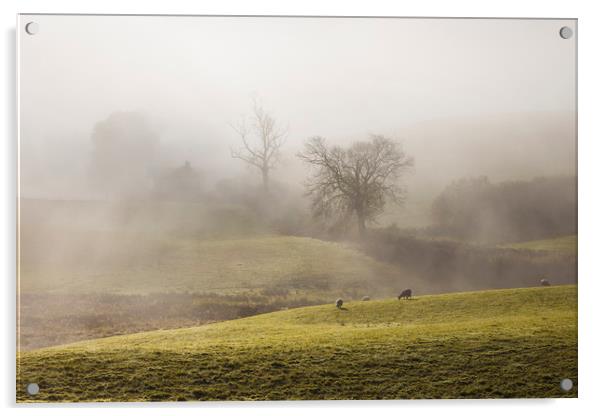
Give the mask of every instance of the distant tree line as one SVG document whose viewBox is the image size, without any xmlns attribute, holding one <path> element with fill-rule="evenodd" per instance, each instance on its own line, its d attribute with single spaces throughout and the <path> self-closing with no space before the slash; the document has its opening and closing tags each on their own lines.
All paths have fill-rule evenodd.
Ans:
<svg viewBox="0 0 602 416">
<path fill-rule="evenodd" d="M 464 179 L 451 183 L 432 203 L 432 217 L 434 225 L 428 232 L 433 235 L 443 235 L 463 240 L 490 242 L 508 242 L 532 240 L 577 233 L 576 177 L 553 177 L 539 178 L 529 181 L 510 181 L 492 184 L 485 176 L 480 178 Z"/>
<path fill-rule="evenodd" d="M 355 229 L 361 237 L 365 237 L 367 226 L 375 222 L 389 204 L 403 204 L 406 196 L 402 178 L 414 163 L 413 158 L 405 153 L 400 143 L 379 134 L 344 146 L 330 144 L 322 137 L 308 138 L 297 156 L 310 167 L 305 181 L 306 193 L 313 217 L 310 225 L 300 214 L 301 204 L 286 196 L 287 186 L 273 179 L 273 171 L 278 164 L 289 131 L 257 102 L 253 101 L 250 115 L 231 126 L 237 135 L 240 143 L 239 147 L 231 149 L 231 157 L 241 160 L 261 176 L 261 182 L 256 187 L 226 179 L 218 181 L 214 192 L 202 188 L 203 174 L 189 162 L 170 168 L 158 168 L 159 138 L 142 114 L 131 112 L 119 112 L 96 124 L 93 130 L 90 175 L 92 185 L 106 197 L 143 197 L 149 194 L 161 200 L 200 201 L 217 203 L 221 201 L 249 208 L 263 221 L 278 220 L 278 228 L 294 234 L 311 232 L 316 226 L 342 236 Z M 552 177 L 523 181 L 493 183 L 484 177 L 457 180 L 446 187 L 432 204 L 432 226 L 420 231 L 428 236 L 444 236 L 457 239 L 492 243 L 522 241 L 576 233 L 576 177 Z"/>
</svg>

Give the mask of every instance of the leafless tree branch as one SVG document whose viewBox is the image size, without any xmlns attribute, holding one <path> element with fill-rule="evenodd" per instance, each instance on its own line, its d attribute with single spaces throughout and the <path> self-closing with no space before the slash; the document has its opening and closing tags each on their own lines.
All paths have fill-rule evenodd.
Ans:
<svg viewBox="0 0 602 416">
<path fill-rule="evenodd" d="M 280 150 L 285 143 L 288 132 L 288 128 L 279 127 L 274 118 L 268 113 L 263 108 L 255 98 L 252 104 L 252 109 L 250 117 L 230 126 L 240 138 L 242 146 L 236 149 L 231 149 L 231 157 L 242 160 L 248 164 L 260 170 L 265 191 L 269 191 L 269 181 L 270 173 L 278 164 L 280 157 Z"/>
<path fill-rule="evenodd" d="M 336 213 L 346 216 L 353 212 L 357 216 L 360 235 L 365 233 L 366 222 L 373 221 L 383 211 L 387 201 L 402 204 L 405 198 L 405 190 L 399 185 L 399 180 L 404 172 L 413 166 L 414 160 L 405 154 L 398 143 L 383 136 L 373 134 L 369 141 L 358 142 L 345 149 L 337 146 L 328 147 L 323 137 L 313 137 L 306 142 L 304 150 L 298 154 L 298 158 L 315 168 L 306 185 L 308 194 L 312 199 L 312 208 L 316 216 L 327 216 Z"/>
</svg>

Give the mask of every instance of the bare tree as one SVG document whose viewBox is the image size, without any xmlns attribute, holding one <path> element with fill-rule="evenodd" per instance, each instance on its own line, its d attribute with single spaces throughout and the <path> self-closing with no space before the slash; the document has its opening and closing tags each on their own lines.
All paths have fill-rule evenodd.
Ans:
<svg viewBox="0 0 602 416">
<path fill-rule="evenodd" d="M 316 168 L 307 183 L 308 194 L 312 197 L 312 208 L 314 215 L 327 217 L 336 214 L 347 216 L 356 214 L 359 234 L 363 237 L 366 231 L 366 223 L 375 219 L 383 210 L 387 200 L 400 204 L 404 202 L 405 193 L 399 182 L 402 173 L 414 165 L 413 158 L 407 156 L 396 142 L 383 136 L 373 134 L 369 141 L 355 143 L 347 149 L 338 146 L 328 147 L 323 137 L 315 137 L 308 140 L 303 151 L 298 154 L 301 159 Z"/>
<path fill-rule="evenodd" d="M 278 126 L 274 118 L 269 114 L 254 100 L 253 103 L 252 113 L 249 120 L 245 119 L 236 124 L 231 125 L 235 132 L 240 136 L 243 146 L 238 149 L 231 149 L 231 154 L 233 158 L 240 159 L 252 166 L 260 170 L 262 177 L 263 187 L 266 194 L 269 190 L 269 178 L 271 170 L 275 167 L 279 160 L 280 154 L 280 149 L 286 141 L 287 129 Z"/>
</svg>

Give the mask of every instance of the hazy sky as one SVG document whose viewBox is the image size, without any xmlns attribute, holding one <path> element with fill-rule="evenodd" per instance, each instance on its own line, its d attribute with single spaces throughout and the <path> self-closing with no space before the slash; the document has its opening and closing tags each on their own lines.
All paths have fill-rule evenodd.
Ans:
<svg viewBox="0 0 602 416">
<path fill-rule="evenodd" d="M 544 20 L 261 18 L 62 16 L 21 16 L 20 39 L 20 103 L 23 195 L 68 195 L 85 186 L 82 177 L 90 147 L 92 127 L 116 111 L 139 111 L 146 114 L 158 132 L 167 162 L 177 164 L 186 156 L 208 171 L 223 171 L 231 175 L 243 171 L 240 162 L 231 160 L 228 149 L 237 139 L 228 124 L 248 112 L 252 95 L 259 96 L 265 108 L 291 130 L 285 151 L 291 160 L 304 139 L 317 134 L 338 142 L 364 139 L 368 133 L 385 133 L 395 137 L 419 123 L 487 118 L 498 115 L 538 113 L 573 114 L 575 110 L 575 37 L 564 41 L 557 32 L 564 25 L 577 29 L 574 20 Z M 32 20 L 39 24 L 39 33 L 33 36 L 25 34 L 23 25 Z M 566 151 L 574 147 L 570 118 L 567 130 Z M 557 167 L 569 173 L 575 166 Z M 416 175 L 420 175 L 420 162 L 417 158 Z M 412 137 L 397 137 L 411 144 Z"/>
</svg>

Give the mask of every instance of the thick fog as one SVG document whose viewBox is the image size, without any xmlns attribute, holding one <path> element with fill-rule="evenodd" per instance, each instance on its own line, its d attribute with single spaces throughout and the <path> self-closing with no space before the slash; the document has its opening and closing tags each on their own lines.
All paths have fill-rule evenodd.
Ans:
<svg viewBox="0 0 602 416">
<path fill-rule="evenodd" d="M 576 28 L 576 21 L 543 20 L 141 17 L 21 15 L 19 33 L 20 198 L 19 227 L 20 349 L 27 349 L 125 333 L 190 326 L 294 307 L 363 299 L 393 298 L 405 287 L 421 294 L 538 285 L 542 278 L 555 284 L 576 283 L 576 41 L 559 37 L 561 26 Z M 566 249 L 553 251 L 515 249 L 514 243 L 547 240 Z M 269 161 L 248 152 L 262 150 L 252 132 L 263 128 Z M 325 154 L 336 162 L 335 174 L 316 167 Z M 39 24 L 39 33 L 28 36 L 23 27 L 32 20 Z"/>
<path fill-rule="evenodd" d="M 575 174 L 575 38 L 564 40 L 557 33 L 564 24 L 575 28 L 575 21 L 545 20 L 261 18 L 58 16 L 21 16 L 21 26 L 34 19 L 41 27 L 37 35 L 20 35 L 19 55 L 21 142 L 21 193 L 22 197 L 73 199 L 102 199 L 108 196 L 91 185 L 95 127 L 119 112 L 135 112 L 145 119 L 145 126 L 158 141 L 152 153 L 128 153 L 131 160 L 151 163 L 150 171 L 178 167 L 187 161 L 202 174 L 207 187 L 225 178 L 242 177 L 260 182 L 260 175 L 229 155 L 230 149 L 241 144 L 230 125 L 249 113 L 254 98 L 289 132 L 277 175 L 279 181 L 299 191 L 307 170 L 295 157 L 305 139 L 319 134 L 332 143 L 352 143 L 374 133 L 400 140 L 416 162 L 414 171 L 407 176 L 409 216 L 414 205 L 430 200 L 450 181 L 469 175 L 486 175 L 496 180 Z"/>
</svg>

